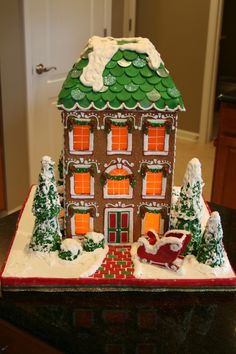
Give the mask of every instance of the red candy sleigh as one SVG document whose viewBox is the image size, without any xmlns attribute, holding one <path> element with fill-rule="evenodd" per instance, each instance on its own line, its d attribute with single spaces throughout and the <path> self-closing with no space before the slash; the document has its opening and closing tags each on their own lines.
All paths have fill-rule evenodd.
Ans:
<svg viewBox="0 0 236 354">
<path fill-rule="evenodd" d="M 146 236 L 141 236 L 138 240 L 139 247 L 138 245 L 137 253 L 138 257 L 141 262 L 155 265 L 172 270 L 177 271 L 182 263 L 183 259 L 181 255 L 185 250 L 189 243 L 191 239 L 191 234 L 184 230 L 171 230 L 166 232 L 163 237 L 159 238 L 154 230 L 148 231 Z"/>
</svg>

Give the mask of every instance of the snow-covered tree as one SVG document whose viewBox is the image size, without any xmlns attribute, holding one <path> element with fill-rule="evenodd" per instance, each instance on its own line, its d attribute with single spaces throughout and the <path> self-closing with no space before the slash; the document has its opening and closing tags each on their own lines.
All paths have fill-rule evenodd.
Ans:
<svg viewBox="0 0 236 354">
<path fill-rule="evenodd" d="M 182 187 L 181 185 L 180 195 L 175 205 L 174 209 L 175 209 L 176 220 L 175 229 L 183 229 L 192 232 L 192 238 L 184 254 L 190 254 L 197 255 L 199 245 L 201 241 L 201 220 L 203 207 L 202 194 L 202 187 L 201 164 L 197 158 L 193 158 L 193 159 L 189 161 L 185 174 Z"/>
<path fill-rule="evenodd" d="M 35 223 L 32 238 L 29 246 L 33 251 L 47 252 L 54 251 L 59 249 L 61 241 L 61 234 L 57 216 L 58 216 L 60 209 L 60 202 L 57 190 L 55 178 L 53 169 L 54 163 L 49 156 L 43 156 L 41 164 L 41 172 L 39 176 L 39 180 L 34 199 L 32 209 L 32 211 L 35 217 Z"/>
<path fill-rule="evenodd" d="M 83 249 L 87 252 L 93 252 L 95 249 L 100 248 L 104 248 L 105 243 L 104 236 L 103 234 L 95 232 L 88 232 L 85 236 L 83 245 Z"/>
<path fill-rule="evenodd" d="M 225 260 L 224 255 L 224 248 L 222 240 L 223 238 L 223 233 L 220 216 L 218 212 L 212 212 L 208 220 L 202 239 L 199 249 L 197 258 L 199 262 L 204 263 L 212 267 L 220 266 L 224 264 Z"/>
</svg>

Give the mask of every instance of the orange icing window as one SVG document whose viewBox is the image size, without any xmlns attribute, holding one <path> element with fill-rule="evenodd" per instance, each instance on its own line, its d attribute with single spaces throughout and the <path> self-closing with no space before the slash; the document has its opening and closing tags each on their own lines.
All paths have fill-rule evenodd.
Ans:
<svg viewBox="0 0 236 354">
<path fill-rule="evenodd" d="M 148 171 L 146 174 L 146 195 L 160 195 L 162 191 L 162 172 L 152 172 Z"/>
<path fill-rule="evenodd" d="M 145 215 L 144 226 L 144 234 L 146 234 L 150 229 L 154 229 L 158 234 L 160 230 L 160 213 L 151 213 L 147 212 Z"/>
<path fill-rule="evenodd" d="M 88 172 L 84 172 L 86 173 L 74 173 L 74 190 L 76 194 L 81 195 L 81 194 L 88 195 L 90 194 L 90 173 Z"/>
<path fill-rule="evenodd" d="M 107 190 L 108 195 L 128 195 L 129 193 L 129 178 L 121 180 L 116 180 L 108 179 L 108 183 Z M 110 175 L 113 176 L 124 176 L 130 174 L 125 170 L 116 168 L 109 172 Z"/>
<path fill-rule="evenodd" d="M 112 125 L 111 127 L 112 131 L 112 150 L 119 150 L 123 151 L 128 149 L 128 128 L 127 126 L 123 126 L 119 127 L 119 126 Z"/>
<path fill-rule="evenodd" d="M 75 234 L 78 235 L 84 234 L 90 231 L 90 215 L 89 213 L 83 214 L 78 213 L 74 215 L 75 223 Z"/>
<path fill-rule="evenodd" d="M 165 127 L 151 127 L 151 125 L 148 129 L 148 151 L 164 151 L 165 132 Z"/>
<path fill-rule="evenodd" d="M 74 150 L 84 151 L 85 150 L 89 150 L 90 142 L 90 126 L 88 125 L 75 125 L 73 129 L 73 146 Z"/>
</svg>

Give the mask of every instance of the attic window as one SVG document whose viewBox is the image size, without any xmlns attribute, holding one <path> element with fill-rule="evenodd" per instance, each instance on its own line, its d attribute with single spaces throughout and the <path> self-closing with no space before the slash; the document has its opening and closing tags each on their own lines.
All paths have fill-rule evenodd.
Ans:
<svg viewBox="0 0 236 354">
<path fill-rule="evenodd" d="M 81 155 L 92 154 L 93 150 L 94 142 L 94 130 L 96 123 L 95 119 L 91 118 L 92 119 L 84 118 L 84 119 L 71 116 L 68 119 L 69 141 L 69 148 L 70 154 L 79 154 Z"/>
<path fill-rule="evenodd" d="M 105 127 L 105 128 L 107 135 L 107 153 L 108 155 L 117 154 L 125 154 L 130 155 L 132 150 L 132 139 L 133 123 L 133 119 L 131 118 L 124 118 L 120 119 L 114 118 L 106 118 Z"/>
<path fill-rule="evenodd" d="M 171 126 L 171 121 L 162 119 L 163 120 L 150 119 L 146 119 L 143 123 L 142 128 L 144 135 L 143 140 L 144 138 L 144 155 L 167 155 L 169 151 L 169 141 Z"/>
</svg>

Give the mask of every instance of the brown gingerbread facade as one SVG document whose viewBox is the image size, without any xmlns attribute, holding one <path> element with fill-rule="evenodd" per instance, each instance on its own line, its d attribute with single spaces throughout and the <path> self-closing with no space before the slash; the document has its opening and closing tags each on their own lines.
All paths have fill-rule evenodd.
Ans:
<svg viewBox="0 0 236 354">
<path fill-rule="evenodd" d="M 82 236 L 90 231 L 103 232 L 108 243 L 129 243 L 137 240 L 140 235 L 154 228 L 160 235 L 168 230 L 175 155 L 175 142 L 177 118 L 178 111 L 184 109 L 181 96 L 154 47 L 150 43 L 138 39 L 120 40 L 95 38 L 91 39 L 85 51 L 69 73 L 59 96 L 59 107 L 62 111 L 64 131 L 65 228 L 67 237 Z M 98 50 L 104 47 L 109 54 L 102 59 L 102 66 L 89 65 L 104 55 Z M 99 81 L 99 76 L 94 81 L 87 75 L 94 71 L 102 74 L 101 88 L 96 86 Z"/>
</svg>

